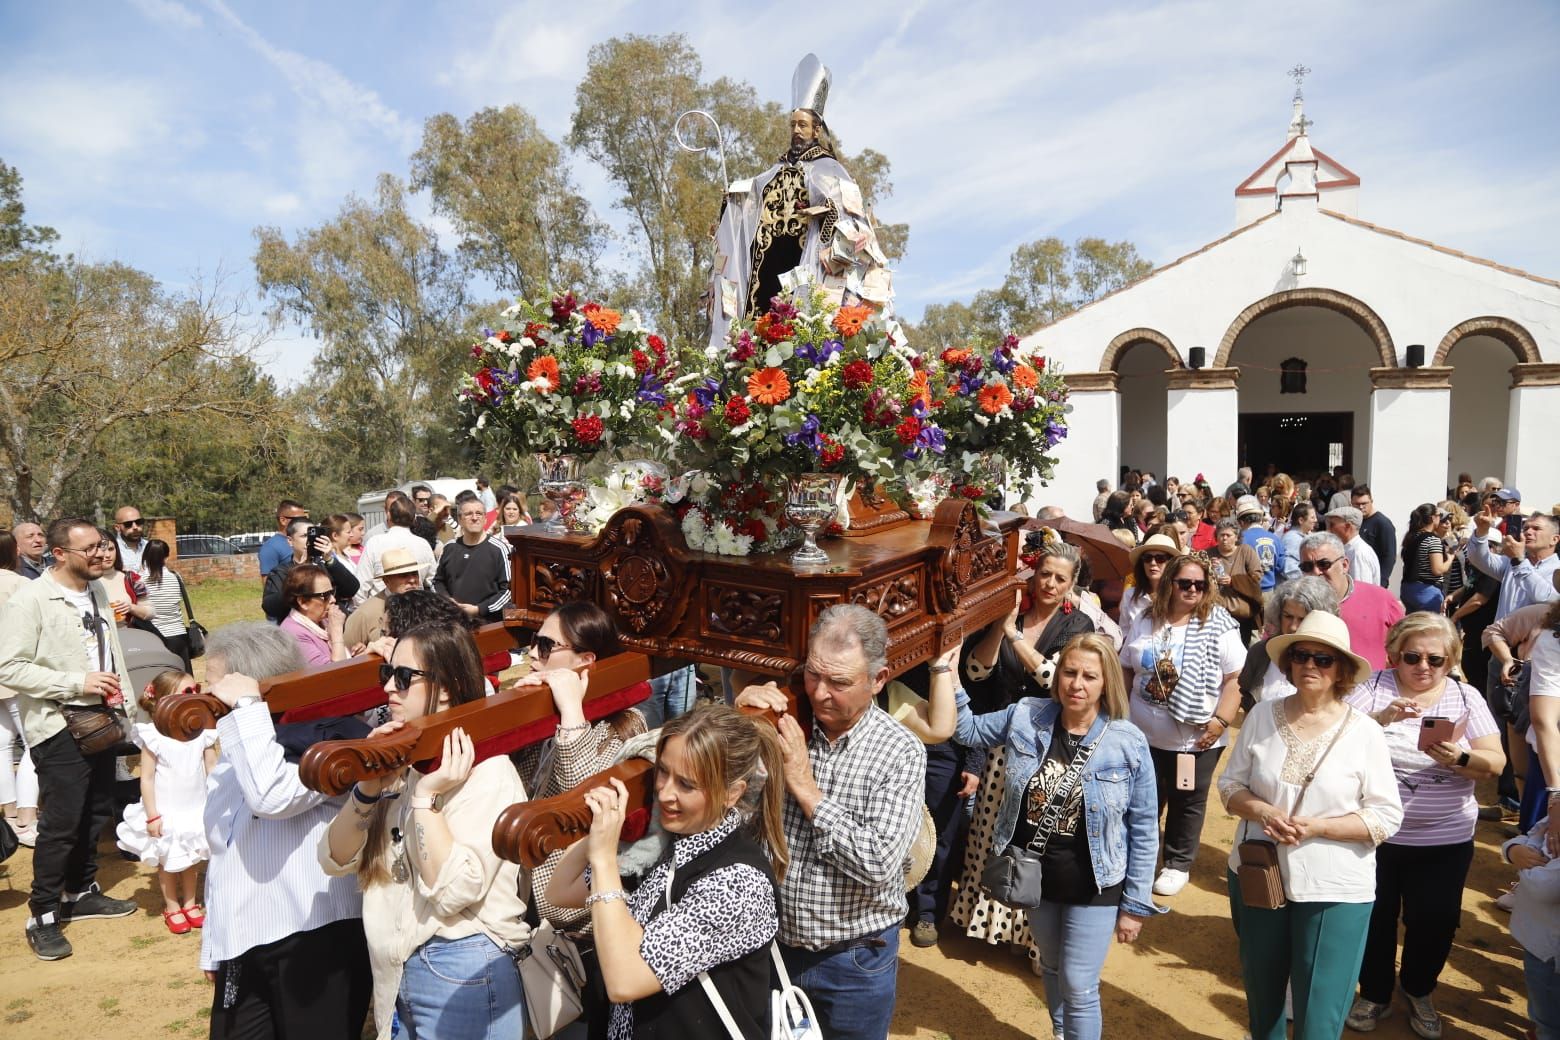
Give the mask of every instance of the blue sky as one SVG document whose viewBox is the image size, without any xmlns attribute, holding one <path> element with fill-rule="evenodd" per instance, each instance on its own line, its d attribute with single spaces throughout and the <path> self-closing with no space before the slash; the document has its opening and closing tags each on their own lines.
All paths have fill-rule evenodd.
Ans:
<svg viewBox="0 0 1560 1040">
<path fill-rule="evenodd" d="M 1014 246 L 1045 235 L 1128 238 L 1162 264 L 1232 229 L 1234 188 L 1284 141 L 1291 87 L 1284 71 L 1299 61 L 1313 68 L 1305 92 L 1314 143 L 1362 176 L 1362 218 L 1550 277 L 1560 275 L 1560 61 L 1560 5 L 1547 2 L 1210 3 L 862 2 L 800 18 L 795 5 L 722 2 L 317 2 L 208 0 L 0 4 L 0 156 L 23 172 L 30 219 L 58 227 L 68 250 L 136 265 L 176 288 L 221 274 L 229 291 L 252 293 L 252 228 L 269 223 L 290 233 L 331 217 L 349 193 L 366 194 L 381 170 L 403 175 L 427 116 L 519 102 L 556 138 L 566 132 L 589 46 L 619 33 L 686 32 L 711 76 L 734 75 L 784 103 L 795 61 L 812 49 L 835 71 L 829 121 L 851 150 L 873 146 L 893 160 L 895 192 L 879 215 L 911 224 L 910 250 L 896 276 L 899 310 L 914 320 L 928 303 L 969 296 L 1000 281 Z M 304 374 L 313 346 L 292 329 L 266 347 L 271 371 L 289 383 Z M 602 215 L 622 227 L 611 186 L 588 164 L 575 162 L 576 179 Z"/>
</svg>

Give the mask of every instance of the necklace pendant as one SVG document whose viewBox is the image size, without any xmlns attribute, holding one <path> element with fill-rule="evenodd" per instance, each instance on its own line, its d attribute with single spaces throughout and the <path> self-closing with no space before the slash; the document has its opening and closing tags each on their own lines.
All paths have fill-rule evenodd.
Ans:
<svg viewBox="0 0 1560 1040">
<path fill-rule="evenodd" d="M 391 869 L 392 878 L 396 884 L 405 884 L 410 879 L 410 870 L 407 861 L 403 844 L 398 843 Z"/>
</svg>

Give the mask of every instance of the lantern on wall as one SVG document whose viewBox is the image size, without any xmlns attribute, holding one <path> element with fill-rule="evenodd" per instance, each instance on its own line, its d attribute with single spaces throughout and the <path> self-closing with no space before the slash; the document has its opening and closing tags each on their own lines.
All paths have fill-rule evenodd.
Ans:
<svg viewBox="0 0 1560 1040">
<path fill-rule="evenodd" d="M 1297 253 L 1291 258 L 1290 263 L 1292 274 L 1297 278 L 1305 276 L 1307 272 L 1307 260 L 1301 251 L 1297 247 Z"/>
</svg>

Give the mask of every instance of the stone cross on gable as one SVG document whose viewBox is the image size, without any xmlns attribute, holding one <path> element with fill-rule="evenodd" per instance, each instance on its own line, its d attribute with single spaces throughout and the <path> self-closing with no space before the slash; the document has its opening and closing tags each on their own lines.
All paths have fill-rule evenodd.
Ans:
<svg viewBox="0 0 1560 1040">
<path fill-rule="evenodd" d="M 1299 100 L 1303 99 L 1302 88 L 1303 79 L 1313 70 L 1302 64 L 1298 63 L 1288 71 L 1287 75 L 1294 79 L 1295 83 L 1295 100 Z"/>
<path fill-rule="evenodd" d="M 1308 128 L 1315 123 L 1306 116 L 1302 114 L 1300 118 L 1295 124 L 1298 128 L 1300 134 L 1305 136 L 1308 132 Z"/>
</svg>

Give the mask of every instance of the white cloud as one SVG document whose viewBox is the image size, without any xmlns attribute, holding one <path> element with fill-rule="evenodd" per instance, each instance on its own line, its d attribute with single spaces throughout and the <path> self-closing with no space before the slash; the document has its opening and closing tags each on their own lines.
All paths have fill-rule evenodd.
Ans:
<svg viewBox="0 0 1560 1040">
<path fill-rule="evenodd" d="M 75 164 L 94 164 L 164 149 L 175 139 L 172 120 L 175 105 L 162 86 L 146 78 L 83 74 L 52 74 L 18 70 L 0 80 L 0 95 L 6 99 L 0 110 L 0 137 Z M 90 175 L 90 169 L 77 171 Z"/>
<path fill-rule="evenodd" d="M 131 4 L 144 16 L 150 20 L 182 29 L 198 29 L 205 23 L 199 14 L 175 0 L 130 0 Z"/>
</svg>

